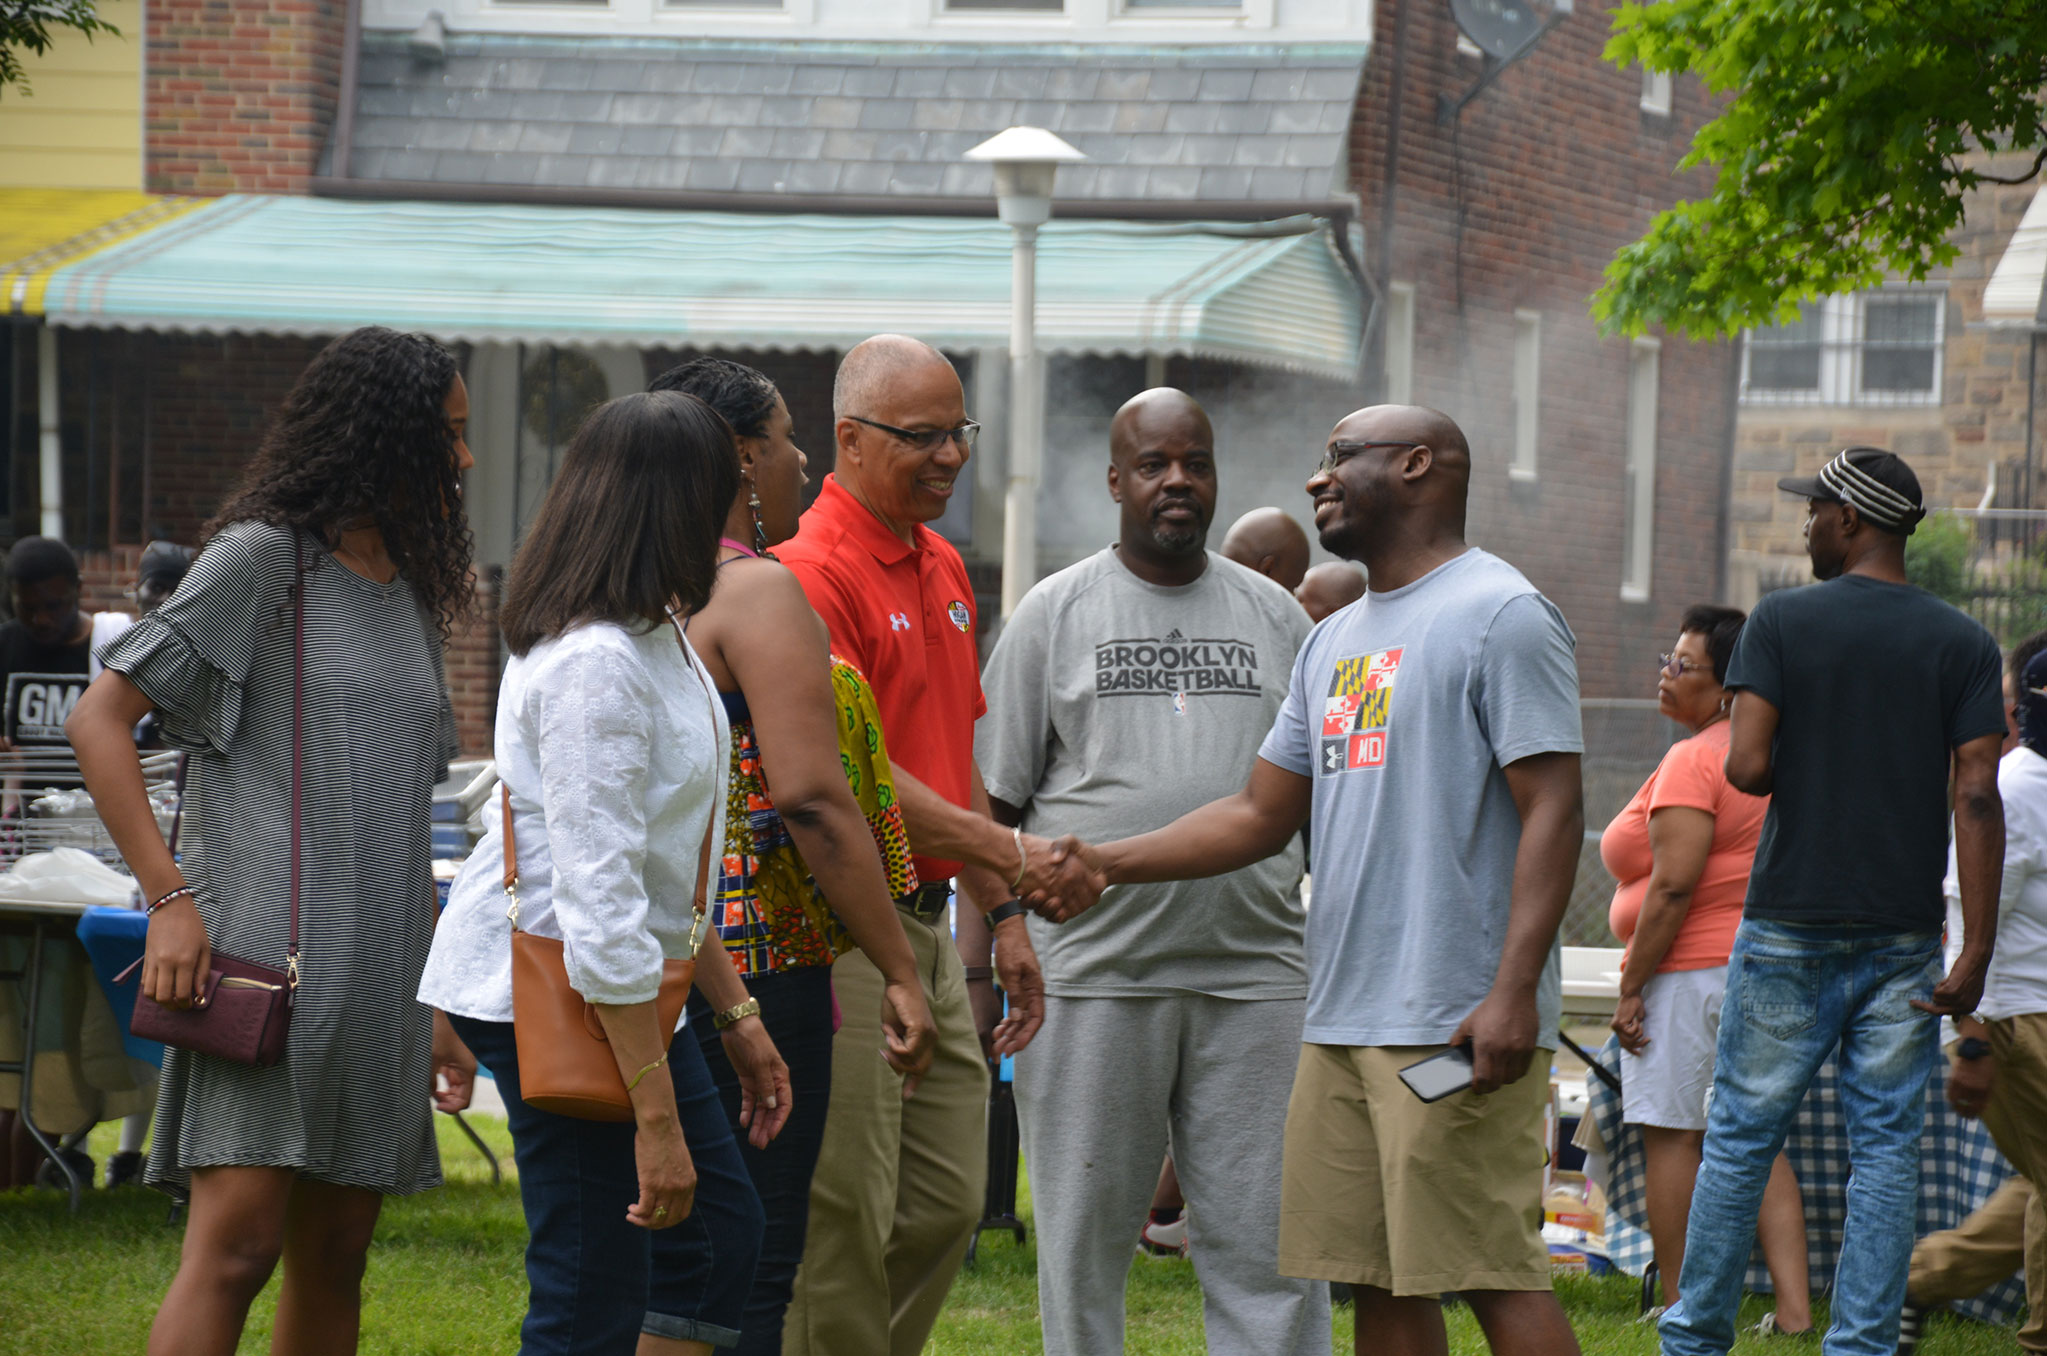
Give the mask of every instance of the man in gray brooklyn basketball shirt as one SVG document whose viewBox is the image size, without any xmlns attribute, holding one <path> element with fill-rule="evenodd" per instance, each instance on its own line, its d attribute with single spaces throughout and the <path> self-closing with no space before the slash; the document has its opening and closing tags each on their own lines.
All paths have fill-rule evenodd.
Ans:
<svg viewBox="0 0 2047 1356">
<path fill-rule="evenodd" d="M 1206 881 L 1112 889 L 1091 912 L 1064 926 L 1028 920 L 1045 978 L 1045 1025 L 1016 1060 L 1017 1103 L 1040 1233 L 1039 1290 L 1047 1356 L 1089 1356 L 1123 1350 L 1125 1278 L 1168 1140 L 1186 1195 L 1210 1351 L 1285 1356 L 1328 1351 L 1327 1287 L 1277 1275 L 1281 1134 L 1301 1036 L 1306 988 L 1298 842 L 1266 860 Z M 1100 840 L 1138 833 L 1240 788 L 1286 695 L 1291 667 L 1310 624 L 1292 597 L 1273 581 L 1204 548 L 1218 487 L 1212 433 L 1202 408 L 1182 392 L 1160 387 L 1131 399 L 1112 422 L 1108 491 L 1120 505 L 1119 542 L 1036 585 L 1004 629 L 983 678 L 989 709 L 977 726 L 977 756 L 997 815 L 1036 833 Z"/>
</svg>

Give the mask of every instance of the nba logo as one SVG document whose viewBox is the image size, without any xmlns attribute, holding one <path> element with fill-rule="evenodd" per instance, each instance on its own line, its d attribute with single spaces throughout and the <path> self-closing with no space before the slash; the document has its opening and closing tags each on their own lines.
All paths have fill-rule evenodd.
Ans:
<svg viewBox="0 0 2047 1356">
<path fill-rule="evenodd" d="M 1183 716 L 1186 712 L 1186 695 L 1184 691 L 1174 692 L 1172 702 L 1175 715 Z"/>
<path fill-rule="evenodd" d="M 1386 749 L 1386 736 L 1383 730 L 1351 735 L 1347 750 L 1346 769 L 1351 770 L 1382 767 L 1385 761 Z"/>
</svg>

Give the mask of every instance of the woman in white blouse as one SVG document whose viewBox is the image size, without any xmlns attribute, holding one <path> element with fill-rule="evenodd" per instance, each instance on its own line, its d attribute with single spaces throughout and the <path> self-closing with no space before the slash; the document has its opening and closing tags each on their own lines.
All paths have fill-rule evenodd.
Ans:
<svg viewBox="0 0 2047 1356">
<path fill-rule="evenodd" d="M 499 623 L 510 651 L 497 710 L 495 757 L 512 802 L 523 929 L 562 940 L 570 984 L 597 1009 L 634 1102 L 634 1124 L 597 1123 L 543 1112 L 521 1101 L 512 1018 L 510 929 L 502 886 L 505 849 L 498 815 L 454 885 L 421 983 L 421 1001 L 441 1009 L 498 1083 L 506 1104 L 528 1224 L 529 1309 L 522 1330 L 522 1356 L 701 1353 L 732 1344 L 760 1245 L 762 1214 L 695 1038 L 659 1029 L 654 1002 L 665 959 L 688 955 L 700 844 L 725 804 L 727 723 L 707 672 L 669 617 L 699 607 L 711 592 L 718 532 L 738 485 L 736 454 L 725 422 L 694 397 L 667 393 L 621 397 L 593 411 L 579 431 L 510 571 Z M 789 1115 L 787 1073 L 756 1016 L 730 1045 L 752 1104 L 747 1130 L 763 1145 Z M 712 929 L 698 953 L 698 982 L 717 1011 L 748 997 Z M 686 1234 L 718 1261 L 711 1278 L 685 1287 L 663 1257 Z"/>
</svg>

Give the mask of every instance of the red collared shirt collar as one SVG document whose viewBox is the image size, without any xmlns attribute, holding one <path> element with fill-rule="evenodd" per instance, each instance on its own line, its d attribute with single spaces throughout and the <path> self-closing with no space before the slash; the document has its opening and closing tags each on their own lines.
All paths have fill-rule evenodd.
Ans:
<svg viewBox="0 0 2047 1356">
<path fill-rule="evenodd" d="M 840 526 L 842 530 L 884 565 L 891 565 L 926 547 L 928 528 L 919 523 L 912 530 L 918 541 L 914 546 L 904 543 L 871 511 L 842 486 L 834 473 L 826 475 L 819 494 L 810 511 L 823 514 L 827 520 Z"/>
</svg>

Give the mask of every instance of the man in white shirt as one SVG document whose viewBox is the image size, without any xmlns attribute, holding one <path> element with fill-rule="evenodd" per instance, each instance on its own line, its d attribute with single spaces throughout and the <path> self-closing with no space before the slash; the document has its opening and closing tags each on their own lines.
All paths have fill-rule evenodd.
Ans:
<svg viewBox="0 0 2047 1356">
<path fill-rule="evenodd" d="M 2006 837 L 1995 950 L 1976 1015 L 1955 1020 L 1947 1093 L 1952 1107 L 1963 1117 L 1980 1118 L 2018 1174 L 1958 1227 L 1927 1236 L 1914 1247 L 1898 1350 L 1908 1356 L 1917 1344 L 1925 1309 L 1973 1294 L 2008 1275 L 2018 1260 L 2011 1247 L 2014 1225 L 2020 1226 L 2029 1315 L 2018 1336 L 2022 1351 L 2047 1354 L 2047 1210 L 2037 1189 L 2047 1171 L 2047 631 L 2023 641 L 2012 656 L 2006 687 L 2017 717 L 2017 742 L 2000 760 L 1998 780 L 2005 807 Z M 1962 943 L 1958 884 L 1952 855 L 1945 889 L 1949 899 L 1949 953 Z"/>
</svg>

